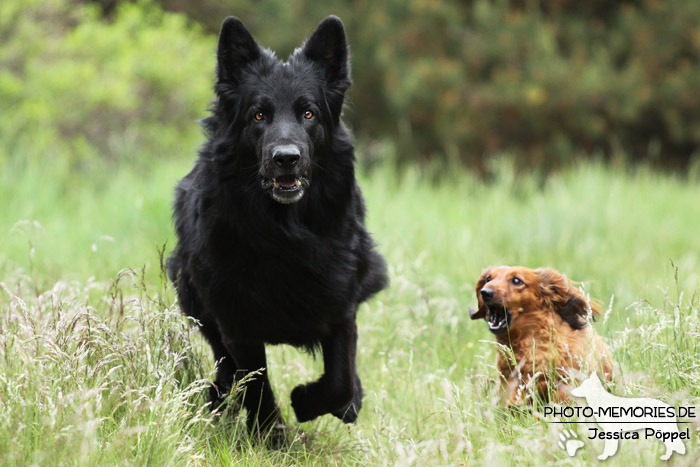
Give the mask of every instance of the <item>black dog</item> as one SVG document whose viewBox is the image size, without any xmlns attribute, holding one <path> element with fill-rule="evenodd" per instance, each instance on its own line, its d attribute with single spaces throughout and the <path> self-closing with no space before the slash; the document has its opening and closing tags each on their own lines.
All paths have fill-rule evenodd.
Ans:
<svg viewBox="0 0 700 467">
<path fill-rule="evenodd" d="M 225 19 L 219 36 L 217 74 L 212 115 L 202 122 L 209 137 L 191 171 L 177 186 L 174 213 L 179 242 L 168 264 L 168 275 L 177 288 L 183 312 L 198 319 L 219 365 L 210 396 L 214 407 L 219 405 L 235 381 L 251 371 L 262 371 L 246 384 L 244 400 L 249 431 L 260 434 L 282 420 L 267 376 L 265 344 L 286 343 L 313 351 L 320 346 L 324 360 L 324 373 L 318 381 L 296 387 L 290 396 L 298 420 L 304 422 L 330 412 L 347 423 L 354 421 L 361 406 L 363 392 L 356 370 L 356 314 L 359 304 L 387 285 L 386 267 L 364 225 L 365 206 L 355 178 L 352 140 L 340 119 L 345 93 L 350 86 L 348 52 L 343 25 L 337 17 L 327 17 L 308 41 L 283 63 L 271 52 L 260 47 L 238 18 Z"/>
</svg>

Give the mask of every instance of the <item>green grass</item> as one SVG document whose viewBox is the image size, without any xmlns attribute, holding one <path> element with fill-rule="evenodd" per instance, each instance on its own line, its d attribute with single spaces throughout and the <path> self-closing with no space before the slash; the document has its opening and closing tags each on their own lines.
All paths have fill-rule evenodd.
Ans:
<svg viewBox="0 0 700 467">
<path fill-rule="evenodd" d="M 276 451 L 252 445 L 236 417 L 215 418 L 202 409 L 203 390 L 213 371 L 210 352 L 196 330 L 178 311 L 172 288 L 162 279 L 158 249 L 174 245 L 170 209 L 174 183 L 189 170 L 192 160 L 175 160 L 141 170 L 97 167 L 76 174 L 54 162 L 38 165 L 5 163 L 0 181 L 0 465 L 295 465 L 361 464 L 438 465 L 588 465 L 602 450 L 602 441 L 590 441 L 582 424 L 577 431 L 586 444 L 573 459 L 557 447 L 560 426 L 499 408 L 493 339 L 483 322 L 470 322 L 467 310 L 475 305 L 474 284 L 484 266 L 496 264 L 552 266 L 585 283 L 586 290 L 611 308 L 608 316 L 595 326 L 612 348 L 624 376 L 614 389 L 617 394 L 654 396 L 675 404 L 698 405 L 700 394 L 698 295 L 700 288 L 700 188 L 696 184 L 643 169 L 627 170 L 590 162 L 546 179 L 516 173 L 506 161 L 494 163 L 494 178 L 488 182 L 464 171 L 437 185 L 412 168 L 398 175 L 381 166 L 361 179 L 369 210 L 368 224 L 390 266 L 391 287 L 360 308 L 359 367 L 367 395 L 357 425 L 347 427 L 329 416 L 299 426 L 288 403 L 292 387 L 318 376 L 321 363 L 285 345 L 269 349 L 271 377 L 288 423 L 299 429 L 288 449 Z M 608 465 L 653 465 L 663 452 L 661 442 L 624 440 Z M 674 465 L 696 465 L 700 460 L 700 443 L 696 432 L 684 456 L 673 455 Z"/>
</svg>

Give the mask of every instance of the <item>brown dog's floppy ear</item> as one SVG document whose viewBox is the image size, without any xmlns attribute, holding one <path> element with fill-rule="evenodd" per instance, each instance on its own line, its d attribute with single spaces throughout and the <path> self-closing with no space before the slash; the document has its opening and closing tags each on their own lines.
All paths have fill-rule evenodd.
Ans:
<svg viewBox="0 0 700 467">
<path fill-rule="evenodd" d="M 589 324 L 589 305 L 592 312 L 591 315 L 593 317 L 601 313 L 600 305 L 593 302 L 589 303 L 586 298 L 579 289 L 569 284 L 568 279 L 557 271 L 549 268 L 535 270 L 540 280 L 540 290 L 542 301 L 542 306 L 552 309 L 560 315 L 572 328 L 577 330 L 582 329 Z"/>
<path fill-rule="evenodd" d="M 485 319 L 488 308 L 484 302 L 481 296 L 481 290 L 486 283 L 486 278 L 490 273 L 491 269 L 488 268 L 483 270 L 481 275 L 476 285 L 475 289 L 478 302 L 478 308 L 475 310 L 471 309 L 469 310 L 470 316 L 472 320 L 484 318 Z"/>
</svg>

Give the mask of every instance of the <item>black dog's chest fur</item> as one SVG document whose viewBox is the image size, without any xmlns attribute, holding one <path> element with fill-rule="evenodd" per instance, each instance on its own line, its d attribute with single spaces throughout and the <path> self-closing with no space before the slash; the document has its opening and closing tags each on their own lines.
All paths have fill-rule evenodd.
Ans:
<svg viewBox="0 0 700 467">
<path fill-rule="evenodd" d="M 224 331 L 240 340 L 258 340 L 271 343 L 287 343 L 298 346 L 310 346 L 329 333 L 333 324 L 345 320 L 355 309 L 349 305 L 357 302 L 359 281 L 358 272 L 360 261 L 358 248 L 348 250 L 348 245 L 359 245 L 358 232 L 346 232 L 343 238 L 318 236 L 307 231 L 304 238 L 291 238 L 281 230 L 266 232 L 265 238 L 256 237 L 253 242 L 220 224 L 211 234 L 210 243 L 201 253 L 201 259 L 211 263 L 211 270 L 216 271 L 208 286 L 204 284 L 197 288 L 207 290 L 205 301 L 225 300 L 229 304 L 227 313 L 215 317 Z M 246 229 L 246 219 L 232 220 L 239 228 Z"/>
<path fill-rule="evenodd" d="M 198 163 L 191 173 L 180 183 L 176 200 L 177 228 L 180 238 L 190 238 L 188 245 L 181 242 L 178 255 L 193 286 L 205 304 L 204 314 L 217 309 L 212 317 L 225 334 L 240 341 L 261 341 L 275 344 L 282 343 L 311 348 L 330 332 L 334 324 L 352 317 L 356 304 L 382 288 L 386 279 L 379 281 L 368 272 L 384 269 L 380 257 L 370 250 L 371 240 L 356 216 L 363 215 L 361 195 L 355 184 L 348 185 L 344 193 L 321 193 L 322 178 L 309 193 L 310 200 L 304 200 L 295 206 L 277 206 L 273 201 L 263 198 L 250 200 L 235 191 L 219 190 L 214 192 L 201 181 L 213 178 L 213 168 Z M 320 196 L 325 196 L 325 202 L 312 201 Z"/>
<path fill-rule="evenodd" d="M 345 320 L 355 310 L 347 304 L 352 303 L 355 293 L 355 280 L 348 280 L 357 273 L 349 267 L 339 275 L 337 270 L 332 274 L 313 264 L 280 259 L 251 250 L 247 252 L 241 252 L 226 268 L 236 269 L 241 272 L 235 279 L 225 272 L 214 283 L 219 292 L 212 290 L 214 297 L 221 297 L 224 290 L 230 297 L 229 313 L 217 316 L 217 321 L 224 332 L 239 341 L 262 341 L 273 344 L 286 343 L 298 346 L 311 347 L 329 334 L 334 324 Z M 334 261 L 333 255 L 324 255 L 323 261 Z"/>
</svg>

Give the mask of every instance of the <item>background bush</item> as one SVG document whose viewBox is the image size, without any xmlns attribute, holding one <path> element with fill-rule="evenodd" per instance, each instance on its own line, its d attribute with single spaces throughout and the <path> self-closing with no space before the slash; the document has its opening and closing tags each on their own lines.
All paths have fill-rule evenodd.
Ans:
<svg viewBox="0 0 700 467">
<path fill-rule="evenodd" d="M 103 21 L 97 8 L 66 0 L 30 1 L 6 0 L 0 6 L 0 97 L 3 109 L 0 118 L 0 154 L 6 157 L 21 153 L 23 158 L 60 158 L 73 167 L 83 165 L 100 158 L 135 163 L 155 157 L 192 152 L 201 135 L 194 120 L 202 116 L 210 95 L 214 65 L 211 39 L 182 15 L 164 14 L 157 6 L 124 4 L 110 21 Z"/>
<path fill-rule="evenodd" d="M 284 1 L 268 0 L 252 5 L 241 0 L 186 2 L 179 0 L 158 0 L 165 8 L 184 11 L 215 33 L 224 15 L 239 14 L 262 42 L 284 52 L 299 41 L 324 15 L 333 12 L 341 16 L 348 26 L 353 52 L 355 85 L 348 119 L 360 137 L 396 141 L 399 160 L 453 159 L 477 165 L 492 153 L 507 152 L 529 163 L 557 163 L 578 154 L 629 154 L 636 159 L 652 159 L 662 163 L 686 163 L 697 151 L 700 140 L 698 93 L 700 78 L 700 2 L 693 0 L 641 0 L 625 2 L 560 0 L 522 1 L 471 1 L 387 0 L 322 3 L 309 0 Z"/>
<path fill-rule="evenodd" d="M 104 158 L 165 156 L 190 151 L 201 137 L 193 121 L 202 117 L 211 93 L 215 35 L 224 16 L 238 15 L 262 43 L 286 57 L 325 15 L 333 13 L 343 17 L 352 45 L 354 82 L 346 118 L 365 148 L 361 157 L 374 158 L 372 141 L 388 144 L 399 162 L 457 161 L 481 168 L 491 155 L 505 152 L 525 164 L 553 167 L 580 155 L 619 155 L 653 161 L 661 165 L 684 166 L 697 154 L 700 137 L 698 94 L 700 80 L 700 3 L 695 0 L 642 0 L 623 2 L 558 0 L 524 1 L 336 0 L 320 3 L 310 0 L 213 1 L 156 0 L 157 4 L 107 0 L 87 4 L 68 0 L 32 1 L 5 0 L 0 7 L 0 97 L 4 110 L 0 127 L 1 152 L 13 153 L 13 145 L 31 135 L 32 142 L 47 150 L 64 149 L 70 160 L 85 160 L 85 155 L 97 153 Z M 163 13 L 160 8 L 181 14 Z"/>
</svg>

